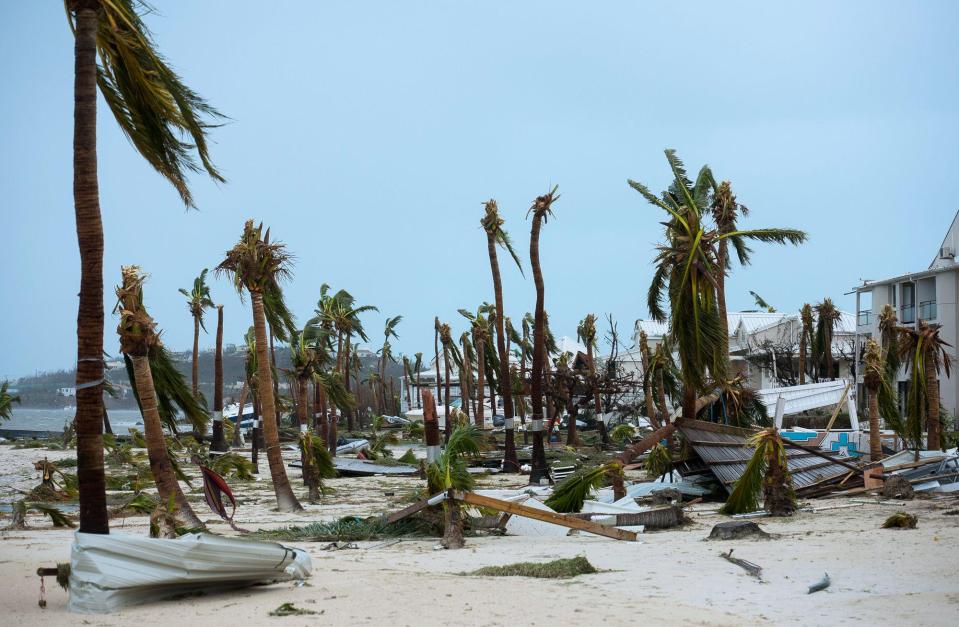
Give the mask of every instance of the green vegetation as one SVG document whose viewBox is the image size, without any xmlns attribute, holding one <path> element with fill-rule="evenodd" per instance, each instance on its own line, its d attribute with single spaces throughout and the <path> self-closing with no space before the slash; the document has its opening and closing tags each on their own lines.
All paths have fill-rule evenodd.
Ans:
<svg viewBox="0 0 959 627">
<path fill-rule="evenodd" d="M 496 577 L 511 576 L 553 579 L 566 579 L 586 574 L 593 574 L 599 572 L 585 557 L 580 556 L 569 559 L 559 559 L 548 562 L 537 563 L 533 562 L 522 562 L 498 566 L 492 566 L 484 567 L 468 573 L 461 573 L 461 575 L 478 576 L 492 576 Z"/>
</svg>

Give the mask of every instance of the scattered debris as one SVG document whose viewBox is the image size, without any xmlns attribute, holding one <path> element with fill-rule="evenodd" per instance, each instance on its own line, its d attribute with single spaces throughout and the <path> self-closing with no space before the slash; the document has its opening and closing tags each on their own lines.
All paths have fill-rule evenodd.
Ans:
<svg viewBox="0 0 959 627">
<path fill-rule="evenodd" d="M 882 493 L 883 497 L 888 498 L 895 498 L 909 500 L 914 499 L 914 490 L 911 484 L 905 477 L 898 475 L 892 475 L 885 479 L 883 486 Z"/>
<path fill-rule="evenodd" d="M 336 541 L 338 542 L 332 542 L 324 546 L 322 550 L 327 551 L 335 551 L 347 549 L 357 549 L 360 547 L 353 542 Z"/>
<path fill-rule="evenodd" d="M 513 576 L 555 579 L 565 579 L 585 574 L 593 574 L 599 572 L 585 557 L 580 556 L 570 559 L 559 559 L 544 563 L 524 562 L 516 563 L 499 566 L 489 566 L 467 573 L 461 573 L 461 575 L 482 576 Z"/>
<path fill-rule="evenodd" d="M 760 528 L 758 524 L 754 522 L 741 520 L 729 521 L 716 524 L 712 529 L 708 539 L 713 540 L 732 540 L 748 538 L 770 539 L 771 535 Z"/>
<path fill-rule="evenodd" d="M 721 553 L 720 556 L 732 563 L 746 570 L 748 574 L 755 577 L 761 581 L 761 574 L 762 568 L 754 563 L 738 558 L 732 557 L 733 549 L 729 549 L 728 553 Z"/>
<path fill-rule="evenodd" d="M 831 585 L 831 580 L 828 574 L 829 573 L 825 573 L 823 579 L 809 586 L 807 594 L 811 594 L 820 591 L 824 590 Z"/>
<path fill-rule="evenodd" d="M 881 527 L 885 529 L 892 528 L 915 529 L 918 521 L 918 517 L 902 511 L 899 511 L 887 518 Z"/>
<path fill-rule="evenodd" d="M 282 617 L 287 616 L 318 615 L 317 611 L 302 608 L 298 608 L 292 603 L 288 602 L 283 604 L 268 613 L 271 616 L 277 616 Z"/>
</svg>

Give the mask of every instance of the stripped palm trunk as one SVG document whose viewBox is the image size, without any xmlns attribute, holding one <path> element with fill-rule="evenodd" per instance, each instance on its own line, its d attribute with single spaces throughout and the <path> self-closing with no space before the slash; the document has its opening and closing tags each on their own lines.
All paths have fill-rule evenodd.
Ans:
<svg viewBox="0 0 959 627">
<path fill-rule="evenodd" d="M 474 343 L 476 352 L 477 370 L 477 403 L 475 415 L 475 424 L 480 429 L 484 428 L 485 400 L 485 350 L 486 338 L 481 335 L 478 339 L 474 335 Z"/>
<path fill-rule="evenodd" d="M 539 240 L 542 222 L 549 211 L 554 198 L 552 192 L 534 200 L 530 242 L 530 260 L 536 291 L 536 300 L 534 318 L 534 327 L 531 394 L 532 398 L 532 420 L 533 444 L 530 483 L 537 484 L 544 478 L 548 478 L 548 474 L 544 443 L 544 421 L 543 386 L 545 377 L 544 366 L 546 362 L 545 347 L 545 289 L 539 255 Z"/>
<path fill-rule="evenodd" d="M 429 389 L 424 389 L 421 391 L 424 420 L 424 438 L 427 451 L 426 464 L 428 465 L 436 461 L 440 454 L 440 445 L 439 424 L 436 409 L 435 399 Z"/>
<path fill-rule="evenodd" d="M 292 490 L 285 469 L 279 443 L 277 410 L 275 404 L 273 380 L 270 364 L 264 306 L 262 292 L 253 291 L 251 295 L 256 340 L 257 360 L 258 395 L 263 417 L 263 433 L 270 470 L 273 481 L 278 510 L 282 512 L 295 512 L 303 509 Z"/>
<path fill-rule="evenodd" d="M 469 387 L 471 380 L 471 372 L 472 366 L 468 357 L 469 353 L 468 334 L 464 333 L 461 337 L 462 351 L 462 357 L 460 371 L 460 391 L 462 402 L 461 406 L 468 418 L 470 414 L 469 405 L 469 401 L 472 397 Z"/>
<path fill-rule="evenodd" d="M 503 401 L 505 436 L 505 448 L 502 468 L 503 472 L 512 473 L 520 472 L 515 445 L 514 412 L 512 389 L 512 380 L 510 371 L 509 354 L 506 345 L 505 320 L 505 313 L 502 284 L 497 254 L 495 233 L 493 229 L 487 228 L 487 249 L 490 262 L 494 290 L 496 347 L 499 359 L 501 392 Z"/>
<path fill-rule="evenodd" d="M 176 478 L 170 461 L 162 426 L 148 355 L 130 355 L 133 365 L 134 376 L 141 407 L 150 466 L 162 504 L 166 505 L 173 499 L 178 510 L 178 516 L 190 527 L 203 527 L 202 521 L 197 517 L 182 491 Z"/>
<path fill-rule="evenodd" d="M 311 468 L 312 463 L 311 446 L 309 442 L 310 434 L 308 404 L 308 391 L 310 376 L 308 375 L 298 377 L 296 394 L 297 398 L 296 408 L 300 431 L 300 438 L 305 440 L 306 444 L 301 450 L 301 463 L 304 482 L 308 489 L 308 499 L 310 503 L 317 503 L 320 498 L 319 486 L 316 477 Z"/>
<path fill-rule="evenodd" d="M 344 383 L 347 394 L 350 392 L 350 366 L 351 336 L 347 335 L 345 342 L 344 371 Z M 353 411 L 349 408 L 343 408 L 342 411 L 345 415 L 347 420 L 347 427 L 348 431 L 354 431 L 356 427 Z"/>
<path fill-rule="evenodd" d="M 200 317 L 194 313 L 193 317 L 194 321 L 194 326 L 191 375 L 192 377 L 192 393 L 195 398 L 199 398 L 199 370 L 198 366 L 199 350 Z"/>
<path fill-rule="evenodd" d="M 103 454 L 102 434 L 104 405 L 102 384 L 104 376 L 103 349 L 104 312 L 103 307 L 103 260 L 104 240 L 98 189 L 96 133 L 97 74 L 96 49 L 99 3 L 95 0 L 88 0 L 74 4 L 76 20 L 74 57 L 75 63 L 73 165 L 73 188 L 76 227 L 81 269 L 77 324 L 76 423 L 80 521 L 80 533 L 109 534 Z"/>
<path fill-rule="evenodd" d="M 434 347 L 435 357 L 434 362 L 435 366 L 436 384 L 436 400 L 442 397 L 441 388 L 440 368 L 439 355 L 439 341 L 440 323 L 438 317 L 434 317 Z"/>
<path fill-rule="evenodd" d="M 596 417 L 596 423 L 603 446 L 608 446 L 610 442 L 609 434 L 604 421 L 603 416 L 600 391 L 597 387 L 594 391 L 594 410 Z M 591 342 L 587 346 L 587 359 L 589 366 L 590 379 L 595 380 L 594 350 Z"/>
<path fill-rule="evenodd" d="M 223 339 L 223 305 L 217 307 L 217 328 L 214 367 L 214 387 L 213 416 L 211 450 L 222 452 L 229 449 L 225 437 L 223 419 L 223 359 L 222 355 Z M 237 430 L 239 429 L 240 419 L 238 415 Z"/>
<path fill-rule="evenodd" d="M 645 404 L 649 421 L 654 430 L 659 428 L 661 424 L 657 418 L 656 403 L 652 391 L 652 379 L 655 375 L 649 371 L 650 357 L 648 343 L 648 339 L 645 331 L 640 331 L 640 343 L 641 363 L 643 371 L 643 377 Z"/>
<path fill-rule="evenodd" d="M 940 394 L 938 373 L 935 360 L 930 357 L 923 358 L 926 383 L 927 417 L 927 449 L 932 450 L 941 450 L 940 435 Z"/>
</svg>

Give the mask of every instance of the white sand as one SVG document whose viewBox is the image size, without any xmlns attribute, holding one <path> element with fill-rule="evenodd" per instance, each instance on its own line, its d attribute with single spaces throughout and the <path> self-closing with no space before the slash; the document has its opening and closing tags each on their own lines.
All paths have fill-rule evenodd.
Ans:
<svg viewBox="0 0 959 627">
<path fill-rule="evenodd" d="M 955 567 L 959 536 L 959 517 L 944 513 L 959 508 L 959 499 L 915 500 L 902 507 L 875 505 L 800 514 L 791 519 L 757 521 L 778 539 L 767 541 L 704 542 L 711 526 L 725 517 L 695 515 L 714 506 L 693 506 L 694 523 L 682 529 L 645 533 L 637 544 L 592 537 L 537 538 L 511 537 L 468 538 L 465 550 L 436 552 L 433 541 L 403 541 L 386 547 L 380 542 L 362 542 L 357 550 L 324 551 L 322 543 L 295 543 L 311 552 L 315 572 L 307 587 L 287 583 L 131 608 L 115 615 L 81 616 L 66 612 L 67 594 L 47 579 L 48 609 L 37 608 L 39 582 L 34 569 L 68 560 L 71 531 L 53 530 L 45 519 L 29 517 L 33 530 L 0 532 L 0 624 L 21 626 L 74 624 L 115 625 L 270 624 L 344 624 L 439 625 L 444 624 L 521 625 L 661 623 L 735 625 L 768 622 L 818 625 L 851 622 L 866 624 L 955 624 L 959 603 L 959 573 Z M 329 481 L 336 490 L 322 504 L 295 515 L 270 513 L 271 492 L 268 481 L 256 483 L 256 491 L 241 485 L 240 527 L 254 528 L 332 518 L 346 514 L 365 515 L 397 508 L 419 481 L 376 477 Z M 462 577 L 454 574 L 488 565 L 541 560 L 584 555 L 603 572 L 570 580 Z M 881 522 L 898 508 L 919 515 L 918 530 L 880 530 Z M 735 555 L 763 566 L 763 583 L 718 556 L 732 547 Z M 46 451 L 14 451 L 0 446 L 0 468 L 10 473 L 15 453 L 17 463 L 41 458 Z M 267 612 L 286 602 L 323 613 L 319 616 L 271 618 Z M 114 532 L 146 534 L 146 517 L 114 521 Z M 833 583 L 829 590 L 808 596 L 806 586 L 820 579 L 828 571 Z M 516 477 L 485 478 L 484 486 L 519 485 Z M 850 504 L 848 498 L 814 500 L 815 507 Z M 213 531 L 228 532 L 226 525 L 214 524 Z M 300 492 L 298 472 L 289 474 Z M 198 503 L 197 510 L 205 520 L 208 514 Z M 260 469 L 268 477 L 265 460 Z"/>
</svg>

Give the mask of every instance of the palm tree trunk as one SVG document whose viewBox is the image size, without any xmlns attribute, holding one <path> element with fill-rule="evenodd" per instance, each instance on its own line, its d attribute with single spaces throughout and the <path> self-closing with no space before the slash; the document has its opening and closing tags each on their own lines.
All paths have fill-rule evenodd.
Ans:
<svg viewBox="0 0 959 627">
<path fill-rule="evenodd" d="M 603 446 L 608 446 L 610 442 L 609 434 L 602 416 L 602 407 L 600 393 L 598 386 L 594 391 L 594 409 L 597 423 L 597 427 Z M 594 361 L 594 349 L 591 343 L 587 347 L 587 357 L 589 366 L 589 370 L 591 381 L 596 379 L 595 373 L 596 373 Z"/>
<path fill-rule="evenodd" d="M 720 239 L 718 248 L 715 278 L 716 284 L 717 306 L 718 313 L 721 331 L 722 331 L 721 350 L 728 360 L 729 355 L 729 335 L 727 311 L 725 293 L 725 280 L 726 266 L 728 255 L 728 239 Z M 728 229 L 720 229 L 724 231 Z"/>
<path fill-rule="evenodd" d="M 801 334 L 799 349 L 799 384 L 804 386 L 806 378 L 807 347 L 808 341 L 808 336 L 804 328 Z"/>
<path fill-rule="evenodd" d="M 199 398 L 199 391 L 198 348 L 200 325 L 199 317 L 194 315 L 194 330 L 193 339 L 192 362 L 192 393 L 195 398 Z"/>
<path fill-rule="evenodd" d="M 434 323 L 434 347 L 435 357 L 434 361 L 435 365 L 436 383 L 436 399 L 441 398 L 441 386 L 439 354 L 439 321 L 437 316 Z"/>
<path fill-rule="evenodd" d="M 882 459 L 878 397 L 878 388 L 867 387 L 869 407 L 870 450 L 870 461 L 874 462 Z"/>
<path fill-rule="evenodd" d="M 664 379 L 664 374 L 661 366 L 656 371 L 656 379 L 657 399 L 659 410 L 659 419 L 660 424 L 656 427 L 659 428 L 669 422 L 669 414 L 666 403 L 666 399 Z"/>
<path fill-rule="evenodd" d="M 475 425 L 480 429 L 484 428 L 485 400 L 485 340 L 478 342 L 474 341 L 476 353 L 477 367 L 477 407 L 475 413 Z"/>
<path fill-rule="evenodd" d="M 256 340 L 258 389 L 263 419 L 264 441 L 276 498 L 278 510 L 282 512 L 295 512 L 303 509 L 293 492 L 285 471 L 285 466 L 279 445 L 278 425 L 272 374 L 270 364 L 270 355 L 267 349 L 268 343 L 262 293 L 252 291 L 251 296 Z"/>
<path fill-rule="evenodd" d="M 316 404 L 318 408 L 317 433 L 328 446 L 329 430 L 328 412 L 327 401 L 325 391 L 320 383 L 316 381 L 315 388 Z"/>
<path fill-rule="evenodd" d="M 138 356 L 131 355 L 135 382 L 140 402 L 144 425 L 144 432 L 147 445 L 150 466 L 163 507 L 173 498 L 178 509 L 178 516 L 190 527 L 203 527 L 203 523 L 197 517 L 183 493 L 176 478 L 168 454 L 162 427 L 149 359 L 146 355 Z"/>
<path fill-rule="evenodd" d="M 926 383 L 927 417 L 927 449 L 932 450 L 940 450 L 941 446 L 940 439 L 940 395 L 938 375 L 934 361 L 930 355 L 926 355 L 923 360 L 924 364 Z"/>
<path fill-rule="evenodd" d="M 217 306 L 217 328 L 214 367 L 214 388 L 213 411 L 212 439 L 210 446 L 210 450 L 223 452 L 229 449 L 225 439 L 223 419 L 223 359 L 222 355 L 223 335 L 223 306 Z"/>
<path fill-rule="evenodd" d="M 263 439 L 262 418 L 260 412 L 260 406 L 257 389 L 251 387 L 251 397 L 253 413 L 252 414 L 253 423 L 252 432 L 251 461 L 253 465 L 253 473 L 259 474 L 258 459 L 258 452 L 263 449 L 264 440 Z"/>
<path fill-rule="evenodd" d="M 548 476 L 544 444 L 544 424 L 543 390 L 545 355 L 545 346 L 544 285 L 539 256 L 539 240 L 542 218 L 540 213 L 534 213 L 531 230 L 530 249 L 530 261 L 536 290 L 531 384 L 533 444 L 530 483 L 537 484 L 544 478 Z"/>
<path fill-rule="evenodd" d="M 306 440 L 306 448 L 307 454 L 301 454 L 302 476 L 305 484 L 308 488 L 308 498 L 310 503 L 316 503 L 320 500 L 319 486 L 316 481 L 312 468 L 311 451 L 309 444 L 310 431 L 309 424 L 308 401 L 309 375 L 299 377 L 297 383 L 297 403 L 296 407 L 300 430 L 300 437 Z"/>
<path fill-rule="evenodd" d="M 493 283 L 496 315 L 495 320 L 496 347 L 499 358 L 500 374 L 500 389 L 503 401 L 505 436 L 505 449 L 502 470 L 508 473 L 518 473 L 519 469 L 515 445 L 514 411 L 508 349 L 506 344 L 504 300 L 494 232 L 487 231 L 487 245 Z M 495 416 L 495 403 L 492 408 Z"/>
<path fill-rule="evenodd" d="M 460 390 L 462 403 L 461 404 L 464 412 L 468 418 L 470 414 L 469 405 L 471 395 L 469 387 L 471 377 L 468 373 L 472 370 L 472 365 L 467 357 L 469 353 L 466 334 L 462 338 L 462 357 L 460 371 Z M 475 411 L 472 413 L 475 415 Z"/>
<path fill-rule="evenodd" d="M 345 340 L 344 371 L 344 384 L 346 392 L 350 393 L 350 363 L 351 337 L 347 336 Z M 353 410 L 347 408 L 343 408 L 342 411 L 346 416 L 347 422 L 347 429 L 352 432 L 356 428 Z"/>
<path fill-rule="evenodd" d="M 568 412 L 567 446 L 574 447 L 579 445 L 577 421 L 578 405 L 574 400 L 574 385 L 575 379 L 572 379 L 572 383 L 568 387 L 568 404 L 567 402 Z"/>
<path fill-rule="evenodd" d="M 641 354 L 641 362 L 643 370 L 645 404 L 649 421 L 654 430 L 659 428 L 661 424 L 657 418 L 656 403 L 652 393 L 652 373 L 649 372 L 650 356 L 645 334 L 642 335 L 640 350 Z"/>
<path fill-rule="evenodd" d="M 103 432 L 106 434 L 113 434 L 112 429 L 110 422 L 109 415 L 104 402 L 103 411 Z"/>
<path fill-rule="evenodd" d="M 444 387 L 445 425 L 445 441 L 448 442 L 452 431 L 452 421 L 450 411 L 450 376 L 449 353 L 448 348 L 444 342 L 444 372 L 445 376 Z"/>
<path fill-rule="evenodd" d="M 91 0 L 77 4 L 76 12 L 75 53 L 73 187 L 76 226 L 81 266 L 81 275 L 77 324 L 76 421 L 79 496 L 80 506 L 80 533 L 109 534 L 109 527 L 106 502 L 102 436 L 103 420 L 103 336 L 104 322 L 103 299 L 103 259 L 104 241 L 97 180 L 96 119 L 97 84 L 96 45 L 99 3 Z"/>
</svg>

